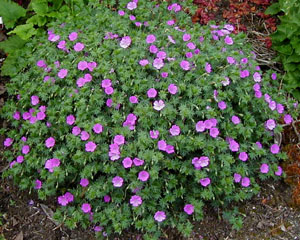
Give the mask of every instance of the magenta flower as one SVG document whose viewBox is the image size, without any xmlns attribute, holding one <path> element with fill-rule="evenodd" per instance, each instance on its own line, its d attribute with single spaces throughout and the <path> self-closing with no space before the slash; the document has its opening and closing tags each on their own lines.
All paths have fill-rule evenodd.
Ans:
<svg viewBox="0 0 300 240">
<path fill-rule="evenodd" d="M 116 135 L 114 138 L 114 144 L 121 145 L 123 145 L 125 142 L 125 137 L 122 135 Z"/>
<path fill-rule="evenodd" d="M 176 125 L 172 125 L 172 126 L 169 130 L 169 131 L 172 136 L 178 136 L 180 133 L 180 127 Z"/>
<path fill-rule="evenodd" d="M 137 8 L 137 4 L 134 2 L 128 2 L 127 7 L 128 10 L 133 10 Z"/>
<path fill-rule="evenodd" d="M 19 111 L 17 111 L 13 114 L 13 118 L 16 120 L 20 120 L 20 118 L 21 116 Z"/>
<path fill-rule="evenodd" d="M 150 176 L 150 175 L 147 171 L 143 170 L 144 171 L 140 171 L 138 175 L 138 178 L 139 180 L 144 182 L 148 180 Z"/>
<path fill-rule="evenodd" d="M 193 53 L 192 52 L 188 52 L 184 55 L 188 58 L 192 58 L 193 57 Z"/>
<path fill-rule="evenodd" d="M 158 142 L 158 149 L 162 151 L 165 151 L 167 146 L 167 145 L 166 141 L 162 140 L 161 140 L 159 141 Z"/>
<path fill-rule="evenodd" d="M 68 203 L 73 201 L 74 199 L 74 197 L 70 192 L 66 192 L 64 195 L 66 199 L 68 202 Z"/>
<path fill-rule="evenodd" d="M 189 41 L 191 40 L 191 35 L 189 34 L 183 34 L 183 39 L 182 37 L 183 41 L 186 41 L 184 42 Z"/>
<path fill-rule="evenodd" d="M 158 52 L 158 48 L 154 45 L 150 45 L 149 49 L 150 53 L 153 53 L 154 54 Z"/>
<path fill-rule="evenodd" d="M 238 117 L 234 115 L 233 117 L 232 115 L 231 121 L 236 125 L 240 123 L 240 121 L 239 117 Z"/>
<path fill-rule="evenodd" d="M 198 121 L 196 124 L 196 131 L 199 132 L 204 132 L 206 128 L 205 123 L 204 121 Z"/>
<path fill-rule="evenodd" d="M 124 181 L 122 177 L 117 176 L 113 178 L 112 181 L 114 187 L 122 187 Z"/>
<path fill-rule="evenodd" d="M 74 45 L 74 50 L 77 52 L 82 51 L 84 49 L 85 45 L 82 43 L 79 42 Z"/>
<path fill-rule="evenodd" d="M 241 184 L 243 187 L 247 187 L 250 186 L 250 179 L 247 177 L 243 177 L 242 180 Z"/>
<path fill-rule="evenodd" d="M 156 54 L 157 58 L 165 59 L 167 56 L 166 52 L 162 51 L 160 51 Z"/>
<path fill-rule="evenodd" d="M 253 75 L 253 78 L 255 82 L 261 82 L 261 75 L 257 72 L 256 71 Z"/>
<path fill-rule="evenodd" d="M 106 79 L 102 80 L 101 84 L 102 88 L 104 88 L 111 87 L 112 83 L 110 79 Z"/>
<path fill-rule="evenodd" d="M 257 98 L 261 98 L 262 96 L 262 95 L 261 91 L 255 91 L 255 97 Z"/>
<path fill-rule="evenodd" d="M 47 66 L 44 60 L 38 60 L 36 65 L 41 68 L 43 68 L 47 67 Z"/>
<path fill-rule="evenodd" d="M 156 39 L 155 35 L 151 34 L 147 36 L 146 39 L 146 43 L 150 44 L 155 42 L 156 40 Z"/>
<path fill-rule="evenodd" d="M 168 35 L 168 39 L 171 43 L 176 44 L 176 42 L 172 36 L 170 35 Z"/>
<path fill-rule="evenodd" d="M 60 36 L 58 35 L 56 35 L 52 33 L 52 34 L 49 35 L 48 40 L 52 42 L 55 42 L 59 40 L 60 38 Z"/>
<path fill-rule="evenodd" d="M 89 64 L 85 61 L 80 61 L 77 66 L 78 69 L 84 71 L 86 68 L 87 70 L 88 65 Z"/>
<path fill-rule="evenodd" d="M 280 115 L 281 114 L 284 112 L 284 106 L 283 105 L 278 103 L 276 106 L 277 111 Z"/>
<path fill-rule="evenodd" d="M 239 150 L 239 145 L 235 140 L 231 139 L 229 142 L 229 147 L 232 152 L 238 152 Z"/>
<path fill-rule="evenodd" d="M 175 21 L 173 20 L 168 20 L 167 22 L 167 26 L 168 24 L 170 26 L 175 24 Z"/>
<path fill-rule="evenodd" d="M 73 115 L 69 115 L 66 117 L 66 121 L 68 125 L 73 125 L 75 122 L 75 117 Z"/>
<path fill-rule="evenodd" d="M 149 61 L 147 59 L 143 59 L 139 61 L 139 63 L 141 66 L 145 66 L 149 64 Z"/>
<path fill-rule="evenodd" d="M 91 212 L 91 205 L 87 203 L 83 203 L 81 208 L 84 213 L 88 213 Z"/>
<path fill-rule="evenodd" d="M 16 159 L 17 164 L 18 163 L 22 163 L 24 161 L 24 157 L 21 155 L 19 155 Z"/>
<path fill-rule="evenodd" d="M 227 106 L 225 102 L 224 101 L 220 101 L 219 103 L 218 101 L 218 105 L 219 109 L 224 110 L 228 107 Z"/>
<path fill-rule="evenodd" d="M 121 39 L 120 43 L 120 47 L 124 48 L 124 49 L 128 48 L 131 44 L 132 40 L 131 40 L 130 36 L 125 36 Z"/>
<path fill-rule="evenodd" d="M 256 144 L 259 149 L 261 149 L 262 148 L 262 144 L 259 142 L 254 143 Z"/>
<path fill-rule="evenodd" d="M 196 157 L 192 159 L 192 163 L 196 169 L 200 170 L 203 167 L 205 167 L 209 165 L 210 160 L 209 158 L 205 156 L 201 156 L 200 158 Z"/>
<path fill-rule="evenodd" d="M 205 65 L 205 69 L 207 73 L 211 73 L 212 71 L 212 69 L 211 64 L 210 64 L 206 62 Z"/>
<path fill-rule="evenodd" d="M 134 158 L 133 161 L 134 165 L 137 166 L 142 166 L 144 164 L 144 160 L 142 160 L 138 158 Z"/>
<path fill-rule="evenodd" d="M 45 164 L 45 168 L 49 170 L 49 172 L 53 172 L 55 167 L 59 167 L 60 165 L 60 160 L 55 158 L 47 160 Z"/>
<path fill-rule="evenodd" d="M 240 72 L 240 76 L 241 78 L 245 78 L 249 76 L 250 74 L 251 73 L 247 70 L 243 70 L 241 71 Z"/>
<path fill-rule="evenodd" d="M 137 104 L 138 102 L 138 98 L 135 96 L 130 96 L 129 99 L 130 102 L 134 104 Z"/>
<path fill-rule="evenodd" d="M 150 88 L 147 92 L 148 99 L 149 98 L 155 98 L 157 96 L 157 92 L 156 89 L 152 88 Z"/>
<path fill-rule="evenodd" d="M 72 128 L 72 134 L 76 136 L 80 134 L 81 130 L 78 126 L 76 126 Z"/>
<path fill-rule="evenodd" d="M 276 124 L 275 120 L 271 119 L 270 119 L 268 120 L 267 120 L 265 124 L 267 129 L 270 130 L 271 130 L 275 129 L 276 125 Z"/>
<path fill-rule="evenodd" d="M 277 105 L 275 101 L 270 101 L 269 103 L 269 107 L 273 112 L 275 110 Z"/>
<path fill-rule="evenodd" d="M 248 160 L 248 154 L 245 152 L 241 152 L 239 155 L 239 159 L 242 161 L 244 161 L 244 162 Z"/>
<path fill-rule="evenodd" d="M 105 195 L 103 199 L 105 203 L 106 201 L 106 203 L 110 202 L 111 198 L 109 195 Z"/>
<path fill-rule="evenodd" d="M 68 201 L 64 195 L 63 196 L 59 196 L 58 199 L 58 203 L 62 206 L 66 206 L 68 203 Z"/>
<path fill-rule="evenodd" d="M 83 187 L 87 187 L 89 184 L 89 180 L 85 178 L 84 178 L 80 180 L 80 185 Z"/>
<path fill-rule="evenodd" d="M 201 180 L 199 181 L 202 186 L 205 187 L 209 185 L 210 185 L 211 181 L 210 178 L 201 178 L 203 179 L 199 179 Z"/>
<path fill-rule="evenodd" d="M 35 182 L 35 187 L 33 188 L 37 189 L 41 189 L 42 187 L 42 183 L 38 178 Z"/>
<path fill-rule="evenodd" d="M 159 131 L 157 130 L 151 130 L 150 133 L 150 137 L 153 139 L 157 139 L 159 136 Z"/>
<path fill-rule="evenodd" d="M 174 84 L 170 84 L 168 87 L 168 89 L 169 93 L 175 95 L 177 93 L 178 89 L 178 87 Z"/>
<path fill-rule="evenodd" d="M 38 112 L 36 116 L 37 120 L 44 120 L 46 118 L 46 114 L 43 112 Z"/>
<path fill-rule="evenodd" d="M 154 216 L 154 218 L 157 222 L 161 222 L 165 220 L 166 219 L 166 215 L 164 211 L 157 211 Z"/>
<path fill-rule="evenodd" d="M 230 64 L 235 64 L 236 62 L 234 58 L 230 56 L 228 57 L 227 58 L 227 62 Z"/>
<path fill-rule="evenodd" d="M 236 183 L 240 182 L 242 177 L 241 176 L 240 174 L 236 173 L 234 173 L 234 180 Z"/>
<path fill-rule="evenodd" d="M 219 135 L 219 131 L 218 128 L 211 128 L 209 132 L 210 136 L 214 138 L 215 138 Z"/>
<path fill-rule="evenodd" d="M 76 40 L 78 36 L 77 32 L 73 32 L 68 35 L 70 36 L 68 36 L 70 41 L 75 41 Z"/>
<path fill-rule="evenodd" d="M 154 101 L 153 106 L 154 109 L 158 111 L 161 111 L 165 106 L 165 104 L 163 100 L 157 100 L 159 101 Z"/>
<path fill-rule="evenodd" d="M 280 150 L 280 148 L 277 144 L 273 144 L 270 148 L 271 153 L 274 154 L 278 154 Z"/>
<path fill-rule="evenodd" d="M 272 73 L 271 78 L 273 79 L 271 80 L 276 80 L 277 77 L 276 73 Z"/>
<path fill-rule="evenodd" d="M 85 144 L 85 151 L 88 152 L 94 152 L 97 146 L 94 142 L 91 141 Z"/>
<path fill-rule="evenodd" d="M 168 72 L 162 72 L 161 75 L 162 78 L 167 78 L 168 76 Z"/>
<path fill-rule="evenodd" d="M 284 120 L 285 124 L 291 124 L 293 121 L 293 119 L 291 115 L 287 114 L 285 115 L 284 116 Z"/>
<path fill-rule="evenodd" d="M 58 72 L 57 76 L 58 74 L 58 77 L 62 79 L 66 77 L 68 73 L 68 70 L 66 69 L 62 69 Z"/>
<path fill-rule="evenodd" d="M 130 204 L 135 207 L 136 207 L 142 204 L 142 198 L 140 196 L 136 195 L 135 195 L 131 197 L 130 200 Z"/>
<path fill-rule="evenodd" d="M 35 106 L 36 105 L 39 103 L 39 97 L 37 96 L 31 96 L 31 104 Z"/>
<path fill-rule="evenodd" d="M 190 70 L 190 63 L 188 61 L 184 60 L 182 62 L 181 60 L 180 66 L 182 69 L 187 71 Z"/>
<path fill-rule="evenodd" d="M 45 142 L 46 147 L 49 148 L 53 147 L 55 144 L 55 139 L 53 137 L 49 137 Z"/>
<path fill-rule="evenodd" d="M 164 65 L 163 59 L 159 58 L 155 58 L 153 62 L 153 66 L 157 69 L 159 69 L 157 70 L 161 69 Z"/>
<path fill-rule="evenodd" d="M 27 154 L 30 152 L 30 148 L 29 145 L 24 145 L 22 148 L 22 154 L 26 155 Z"/>
<path fill-rule="evenodd" d="M 260 91 L 260 87 L 261 88 L 259 84 L 260 83 L 257 83 L 253 85 L 253 90 L 256 91 Z"/>
<path fill-rule="evenodd" d="M 130 168 L 132 166 L 133 162 L 131 159 L 132 158 L 127 157 L 123 159 L 122 163 L 124 168 Z"/>
<path fill-rule="evenodd" d="M 109 95 L 113 94 L 114 90 L 112 87 L 106 87 L 105 90 L 104 90 L 107 95 Z"/>
<path fill-rule="evenodd" d="M 275 175 L 280 176 L 282 175 L 282 171 L 283 172 L 281 167 L 279 166 L 278 165 L 277 172 L 276 170 Z"/>
<path fill-rule="evenodd" d="M 260 172 L 265 174 L 269 172 L 269 168 L 268 164 L 263 163 L 260 168 Z"/>
<path fill-rule="evenodd" d="M 13 139 L 11 138 L 7 138 L 3 141 L 5 142 L 3 143 L 5 147 L 8 147 L 12 145 L 13 141 Z"/>
<path fill-rule="evenodd" d="M 194 210 L 194 206 L 191 204 L 186 204 L 184 207 L 184 212 L 185 212 L 189 215 L 193 214 Z"/>
<path fill-rule="evenodd" d="M 123 10 L 119 10 L 118 13 L 120 16 L 124 16 L 125 14 L 125 12 Z"/>
<path fill-rule="evenodd" d="M 103 130 L 103 126 L 100 124 L 98 123 L 93 126 L 93 131 L 97 134 L 101 133 Z"/>
<path fill-rule="evenodd" d="M 193 50 L 197 47 L 196 46 L 194 43 L 190 42 L 189 43 L 188 42 L 186 46 L 191 50 Z"/>
<path fill-rule="evenodd" d="M 175 152 L 174 146 L 170 145 L 168 145 L 167 144 L 166 149 L 165 151 L 169 154 L 171 154 Z"/>
<path fill-rule="evenodd" d="M 228 45 L 232 45 L 234 43 L 232 38 L 228 36 L 227 35 L 224 39 L 224 42 Z"/>
</svg>

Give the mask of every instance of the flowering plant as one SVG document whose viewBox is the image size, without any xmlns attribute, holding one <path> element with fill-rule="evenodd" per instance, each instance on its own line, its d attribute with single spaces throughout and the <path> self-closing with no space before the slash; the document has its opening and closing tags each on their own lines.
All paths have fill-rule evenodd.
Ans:
<svg viewBox="0 0 300 240">
<path fill-rule="evenodd" d="M 248 199 L 259 191 L 258 179 L 277 178 L 283 173 L 277 162 L 286 156 L 280 152 L 280 142 L 274 142 L 274 136 L 283 130 L 278 118 L 283 117 L 286 124 L 290 124 L 297 113 L 291 100 L 285 98 L 285 92 L 278 90 L 278 75 L 269 71 L 263 74 L 255 60 L 255 55 L 245 42 L 244 34 L 233 36 L 234 25 L 219 26 L 212 24 L 206 27 L 192 24 L 188 15 L 183 10 L 192 2 L 172 3 L 163 2 L 159 5 L 151 1 L 119 1 L 119 10 L 113 11 L 97 1 L 90 1 L 89 6 L 75 17 L 71 16 L 51 23 L 47 33 L 40 33 L 27 45 L 22 57 L 23 68 L 10 82 L 8 90 L 11 97 L 1 112 L 11 123 L 12 129 L 6 132 L 7 138 L 4 143 L 6 148 L 5 157 L 11 163 L 6 175 L 12 175 L 21 188 L 37 189 L 40 199 L 55 195 L 61 208 L 57 209 L 56 218 L 62 220 L 70 227 L 92 225 L 96 231 L 104 231 L 104 235 L 122 231 L 131 226 L 146 233 L 144 239 L 154 239 L 159 236 L 161 227 L 170 226 L 177 227 L 186 237 L 192 232 L 192 220 L 201 220 L 203 216 L 202 208 L 206 204 L 222 207 Z"/>
</svg>

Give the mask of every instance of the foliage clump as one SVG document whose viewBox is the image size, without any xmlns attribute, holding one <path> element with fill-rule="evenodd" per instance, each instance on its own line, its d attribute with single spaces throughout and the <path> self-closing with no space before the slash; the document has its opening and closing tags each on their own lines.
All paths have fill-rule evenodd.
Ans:
<svg viewBox="0 0 300 240">
<path fill-rule="evenodd" d="M 268 72 L 263 74 L 255 60 L 255 55 L 246 43 L 243 34 L 233 35 L 234 26 L 230 25 L 219 26 L 212 24 L 208 26 L 193 25 L 184 10 L 191 2 L 158 4 L 150 1 L 121 1 L 118 11 L 109 10 L 104 2 L 90 1 L 89 6 L 76 15 L 50 23 L 48 33 L 40 33 L 29 42 L 20 57 L 22 65 L 7 87 L 11 97 L 1 112 L 11 123 L 12 129 L 7 132 L 5 157 L 11 163 L 6 175 L 12 175 L 21 188 L 35 189 L 42 200 L 55 195 L 60 207 L 54 215 L 72 229 L 78 224 L 85 226 L 92 225 L 96 231 L 103 231 L 107 234 L 120 233 L 131 226 L 146 233 L 150 240 L 159 236 L 161 227 L 176 227 L 187 237 L 192 231 L 192 221 L 203 219 L 203 205 L 210 204 L 217 207 L 225 207 L 236 202 L 248 199 L 259 191 L 258 183 L 270 177 L 277 178 L 283 173 L 277 162 L 286 156 L 280 152 L 280 143 L 273 139 L 282 129 L 278 121 L 281 116 L 288 125 L 294 118 L 287 112 L 295 110 L 291 100 L 285 100 L 285 92 L 278 90 L 279 84 L 276 73 Z"/>
</svg>

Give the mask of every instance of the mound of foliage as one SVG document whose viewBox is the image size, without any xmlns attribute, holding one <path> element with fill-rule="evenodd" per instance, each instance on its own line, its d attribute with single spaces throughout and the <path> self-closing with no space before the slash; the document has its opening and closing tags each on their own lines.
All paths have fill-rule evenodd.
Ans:
<svg viewBox="0 0 300 240">
<path fill-rule="evenodd" d="M 7 136 L 4 144 L 7 149 L 4 156 L 11 164 L 5 176 L 12 176 L 21 188 L 37 191 L 42 200 L 54 195 L 59 205 L 55 217 L 71 228 L 81 225 L 85 227 L 92 225 L 99 237 L 133 227 L 145 233 L 145 239 L 157 239 L 163 227 L 175 227 L 187 237 L 192 231 L 192 221 L 203 219 L 203 206 L 207 204 L 225 209 L 235 203 L 248 199 L 259 192 L 259 182 L 282 175 L 278 162 L 286 156 L 280 152 L 280 143 L 273 139 L 283 129 L 277 121 L 282 116 L 286 124 L 290 124 L 295 116 L 289 115 L 288 110 L 296 114 L 296 107 L 280 88 L 276 73 L 268 72 L 263 74 L 255 60 L 255 55 L 246 43 L 243 34 L 233 35 L 234 27 L 227 24 L 220 26 L 212 24 L 208 26 L 193 25 L 189 16 L 183 11 L 188 7 L 192 14 L 191 2 L 157 4 L 150 1 L 119 1 L 119 9 L 113 11 L 106 7 L 108 2 L 90 1 L 88 6 L 75 16 L 63 17 L 49 24 L 49 29 L 47 33 L 38 32 L 20 53 L 18 65 L 7 88 L 10 97 L 1 113 L 11 124 L 11 130 L 1 129 Z M 232 223 L 241 224 L 233 218 Z"/>
</svg>

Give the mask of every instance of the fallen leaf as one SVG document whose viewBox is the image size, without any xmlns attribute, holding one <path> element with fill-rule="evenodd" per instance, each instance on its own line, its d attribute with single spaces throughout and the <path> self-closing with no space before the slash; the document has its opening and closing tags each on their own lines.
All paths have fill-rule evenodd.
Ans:
<svg viewBox="0 0 300 240">
<path fill-rule="evenodd" d="M 16 237 L 14 240 L 23 240 L 23 232 L 21 231 Z"/>
</svg>

